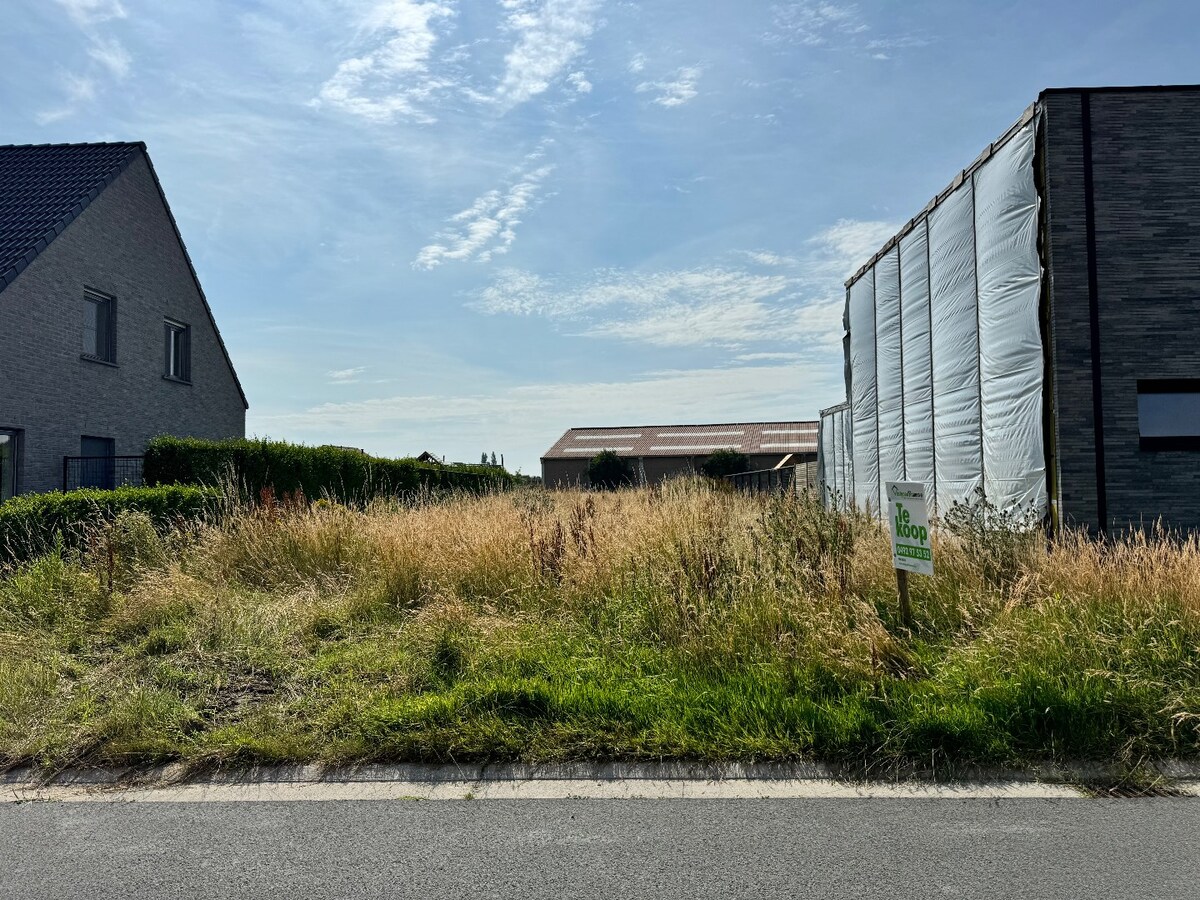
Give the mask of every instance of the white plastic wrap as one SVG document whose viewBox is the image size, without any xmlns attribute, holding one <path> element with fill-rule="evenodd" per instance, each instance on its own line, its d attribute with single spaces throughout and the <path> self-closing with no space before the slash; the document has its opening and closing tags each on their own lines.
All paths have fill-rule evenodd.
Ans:
<svg viewBox="0 0 1200 900">
<path fill-rule="evenodd" d="M 828 508 L 846 508 L 850 500 L 853 478 L 850 467 L 850 420 L 847 404 L 841 405 L 822 411 L 820 422 L 820 442 L 819 449 L 824 492 L 823 501 Z"/>
<path fill-rule="evenodd" d="M 853 503 L 862 509 L 879 510 L 878 399 L 876 385 L 875 317 L 874 298 L 874 273 L 869 270 L 849 288 L 848 316 L 850 325 L 850 357 L 851 373 L 850 400 L 852 427 Z"/>
<path fill-rule="evenodd" d="M 936 499 L 934 474 L 932 380 L 927 222 L 922 221 L 899 242 L 901 289 L 903 353 L 903 381 L 905 480 L 924 484 L 931 506 L 936 506 Z"/>
<path fill-rule="evenodd" d="M 970 502 L 983 481 L 974 226 L 972 181 L 968 179 L 929 214 L 929 237 L 932 349 L 933 424 L 938 511 L 945 512 L 953 501 Z"/>
<path fill-rule="evenodd" d="M 819 423 L 819 435 L 818 448 L 822 503 L 827 507 L 833 507 L 837 489 L 836 477 L 835 432 L 831 411 L 822 411 Z"/>
<path fill-rule="evenodd" d="M 1004 508 L 1034 508 L 1040 515 L 1046 511 L 1047 501 L 1043 423 L 1043 354 L 1039 318 L 1041 266 L 1038 251 L 1038 198 L 1033 173 L 1034 129 L 1032 122 L 1021 129 L 978 170 L 975 177 L 976 234 L 978 247 L 980 385 L 982 402 L 984 491 L 989 501 Z"/>
<path fill-rule="evenodd" d="M 877 374 L 879 473 L 879 493 L 874 502 L 874 509 L 884 509 L 887 502 L 884 486 L 886 481 L 904 481 L 904 422 L 902 374 L 900 272 L 898 249 L 894 249 L 878 260 L 874 268 Z"/>
</svg>

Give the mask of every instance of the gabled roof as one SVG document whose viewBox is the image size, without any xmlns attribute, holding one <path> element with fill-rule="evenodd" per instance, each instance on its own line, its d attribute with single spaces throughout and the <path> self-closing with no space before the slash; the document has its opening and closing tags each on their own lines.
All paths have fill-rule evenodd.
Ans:
<svg viewBox="0 0 1200 900">
<path fill-rule="evenodd" d="M 139 154 L 144 158 L 223 354 L 244 405 L 248 408 L 247 400 L 157 175 L 142 142 L 23 145 L 0 145 L 0 292 L 4 291 L 35 258 L 82 213 L 103 190 L 120 176 Z"/>
<path fill-rule="evenodd" d="M 97 143 L 86 144 L 0 146 L 0 292 L 113 181 L 144 146 L 139 143 Z"/>
<path fill-rule="evenodd" d="M 626 457 L 642 457 L 705 456 L 719 449 L 731 449 L 750 455 L 801 453 L 815 453 L 817 449 L 817 421 L 792 421 L 698 425 L 636 426 L 575 428 L 567 431 L 544 455 L 543 459 L 588 459 L 606 448 Z"/>
</svg>

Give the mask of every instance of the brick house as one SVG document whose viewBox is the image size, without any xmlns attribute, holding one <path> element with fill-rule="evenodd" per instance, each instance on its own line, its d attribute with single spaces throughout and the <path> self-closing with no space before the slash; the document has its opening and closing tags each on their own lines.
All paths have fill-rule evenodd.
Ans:
<svg viewBox="0 0 1200 900">
<path fill-rule="evenodd" d="M 62 488 L 67 457 L 101 458 L 101 465 L 84 468 L 78 482 L 105 487 L 121 479 L 115 458 L 142 454 L 148 440 L 160 433 L 218 439 L 244 436 L 247 402 L 143 143 L 97 143 L 93 144 L 0 146 L 0 497 Z"/>
</svg>

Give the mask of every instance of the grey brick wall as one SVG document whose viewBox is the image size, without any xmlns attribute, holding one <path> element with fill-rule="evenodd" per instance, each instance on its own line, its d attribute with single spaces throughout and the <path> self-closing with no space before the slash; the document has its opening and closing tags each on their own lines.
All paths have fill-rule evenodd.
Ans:
<svg viewBox="0 0 1200 900">
<path fill-rule="evenodd" d="M 145 159 L 140 156 L 0 295 L 0 428 L 15 428 L 23 433 L 18 487 L 23 491 L 55 490 L 61 486 L 62 457 L 79 454 L 82 434 L 114 438 L 117 455 L 140 455 L 150 437 L 163 433 L 211 438 L 243 437 L 246 412 L 234 376 L 225 359 Z M 81 359 L 85 286 L 116 297 L 116 367 Z M 164 380 L 164 317 L 191 326 L 191 385 Z"/>
<path fill-rule="evenodd" d="M 1117 528 L 1161 518 L 1174 527 L 1200 528 L 1200 451 L 1140 451 L 1136 383 L 1139 378 L 1200 378 L 1200 157 L 1200 91 L 1194 90 L 1090 92 L 1091 156 L 1093 172 L 1107 526 Z M 1098 525 L 1083 161 L 1084 155 L 1080 93 L 1054 93 L 1043 96 L 1049 279 L 1057 421 L 1056 438 L 1063 510 L 1068 520 Z"/>
</svg>

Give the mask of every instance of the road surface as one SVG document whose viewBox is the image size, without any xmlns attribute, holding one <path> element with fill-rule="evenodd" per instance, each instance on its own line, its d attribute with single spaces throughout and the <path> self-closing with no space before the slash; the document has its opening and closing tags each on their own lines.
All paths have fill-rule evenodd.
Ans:
<svg viewBox="0 0 1200 900">
<path fill-rule="evenodd" d="M 268 802 L 33 802 L 0 804 L 0 898 L 366 898 L 713 898 L 804 897 L 841 898 L 1195 898 L 1200 890 L 1200 800 L 1183 798 L 1134 799 L 828 799 L 612 799 Z"/>
</svg>

